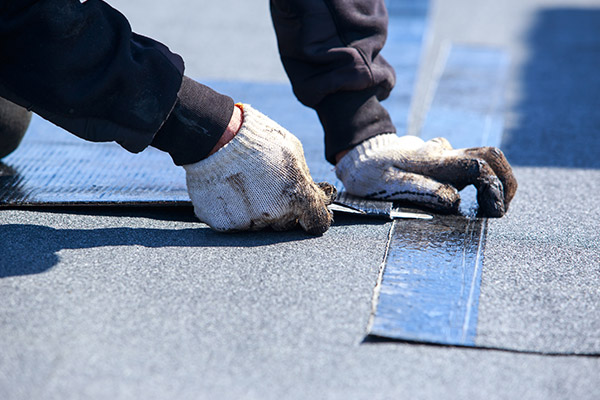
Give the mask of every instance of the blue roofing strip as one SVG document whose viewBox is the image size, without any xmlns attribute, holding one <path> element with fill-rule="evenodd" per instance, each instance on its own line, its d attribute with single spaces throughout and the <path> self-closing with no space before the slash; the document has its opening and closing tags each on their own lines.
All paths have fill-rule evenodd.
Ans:
<svg viewBox="0 0 600 400">
<path fill-rule="evenodd" d="M 371 335 L 404 340 L 452 345 L 475 346 L 483 254 L 488 220 L 464 216 L 439 216 L 431 221 L 417 221 L 397 220 L 393 226 L 382 276 L 376 290 L 376 308 L 368 330 Z M 502 97 L 508 62 L 506 54 L 498 49 L 454 46 L 450 51 L 421 135 L 426 140 L 440 136 L 448 138 L 454 147 L 499 146 L 502 132 Z"/>
<path fill-rule="evenodd" d="M 369 333 L 374 335 L 414 341 L 469 346 L 475 346 L 477 311 L 481 273 L 481 254 L 485 228 L 485 222 L 481 220 L 456 217 L 449 217 L 426 222 L 403 220 L 394 223 L 382 282 L 379 291 L 379 299 L 375 318 Z"/>
</svg>

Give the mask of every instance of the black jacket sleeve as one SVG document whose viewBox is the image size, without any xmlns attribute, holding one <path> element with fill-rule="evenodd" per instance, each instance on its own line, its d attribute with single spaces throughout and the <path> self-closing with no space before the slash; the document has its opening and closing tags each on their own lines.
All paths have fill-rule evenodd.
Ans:
<svg viewBox="0 0 600 400">
<path fill-rule="evenodd" d="M 0 0 L 0 96 L 21 105 L 82 138 L 92 141 L 115 141 L 131 152 L 138 152 L 150 145 L 160 128 L 162 147 L 173 148 L 168 143 L 171 135 L 176 135 L 180 125 L 165 122 L 176 107 L 178 116 L 185 114 L 190 100 L 207 97 L 205 103 L 219 106 L 218 111 L 209 110 L 204 117 L 219 119 L 208 124 L 211 131 L 197 142 L 199 149 L 184 145 L 193 155 L 184 157 L 185 162 L 198 160 L 212 148 L 223 132 L 233 110 L 232 100 L 191 81 L 182 87 L 184 64 L 182 58 L 157 41 L 134 33 L 125 17 L 102 0 L 89 0 L 83 3 L 78 0 Z M 192 89 L 195 97 L 190 99 L 189 93 Z M 179 100 L 178 94 L 188 95 Z M 191 107 L 191 113 L 198 111 Z"/>
<path fill-rule="evenodd" d="M 316 110 L 325 131 L 326 158 L 334 164 L 336 154 L 378 134 L 396 131 L 389 115 L 379 101 L 387 98 L 396 81 L 393 69 L 379 54 L 386 40 L 388 18 L 384 0 L 271 0 L 271 13 L 277 37 L 280 54 L 285 69 L 290 79 L 295 94 L 302 103 Z"/>
</svg>

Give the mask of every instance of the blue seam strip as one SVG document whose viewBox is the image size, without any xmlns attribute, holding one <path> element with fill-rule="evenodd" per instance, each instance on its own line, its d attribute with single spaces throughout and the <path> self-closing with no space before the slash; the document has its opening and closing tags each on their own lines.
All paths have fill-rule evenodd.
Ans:
<svg viewBox="0 0 600 400">
<path fill-rule="evenodd" d="M 372 335 L 412 341 L 468 346 L 475 346 L 483 256 L 488 220 L 460 217 L 438 217 L 432 222 L 396 221 L 380 286 L 377 291 L 379 298 L 369 331 Z M 502 130 L 502 93 L 508 64 L 506 55 L 502 50 L 455 45 L 451 50 L 437 88 L 435 98 L 423 129 L 424 140 L 439 136 L 447 137 L 455 147 L 488 146 L 499 146 Z M 467 212 L 474 207 L 474 193 L 464 193 Z"/>
</svg>

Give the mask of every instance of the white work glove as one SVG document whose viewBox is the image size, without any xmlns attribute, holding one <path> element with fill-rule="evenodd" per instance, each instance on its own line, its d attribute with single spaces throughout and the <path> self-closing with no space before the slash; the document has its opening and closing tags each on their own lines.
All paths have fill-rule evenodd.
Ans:
<svg viewBox="0 0 600 400">
<path fill-rule="evenodd" d="M 276 230 L 288 230 L 299 224 L 308 234 L 321 235 L 329 228 L 332 221 L 332 214 L 326 207 L 335 199 L 335 187 L 325 183 L 315 184 L 309 173 L 300 141 L 293 135 L 268 117 L 248 105 L 243 105 L 243 122 L 236 136 L 225 146 L 209 157 L 196 163 L 183 166 L 186 171 L 187 188 L 197 217 L 217 231 L 231 231 L 254 230 L 270 227 Z"/>
<path fill-rule="evenodd" d="M 432 139 L 426 142 L 416 136 L 404 136 L 400 137 L 395 134 L 383 134 L 371 138 L 359 144 L 342 157 L 336 166 L 336 174 L 349 193 L 362 197 L 385 200 L 402 200 L 442 212 L 453 213 L 458 210 L 460 199 L 458 192 L 471 183 L 477 188 L 477 197 L 479 205 L 479 215 L 486 217 L 500 217 L 506 212 L 517 188 L 517 183 L 512 173 L 512 169 L 501 151 L 493 147 L 482 147 L 463 149 L 453 149 L 447 140 L 443 138 Z"/>
</svg>

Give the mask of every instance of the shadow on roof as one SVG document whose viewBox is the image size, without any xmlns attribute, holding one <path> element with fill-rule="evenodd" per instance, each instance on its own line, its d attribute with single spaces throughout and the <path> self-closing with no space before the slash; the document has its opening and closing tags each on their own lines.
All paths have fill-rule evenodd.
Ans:
<svg viewBox="0 0 600 400">
<path fill-rule="evenodd" d="M 520 100 L 510 114 L 504 137 L 503 149 L 513 165 L 588 168 L 600 168 L 600 72 L 600 9 L 567 8 L 544 9 L 537 14 L 527 38 L 529 49 L 528 60 L 516 78 L 521 82 Z"/>
</svg>

